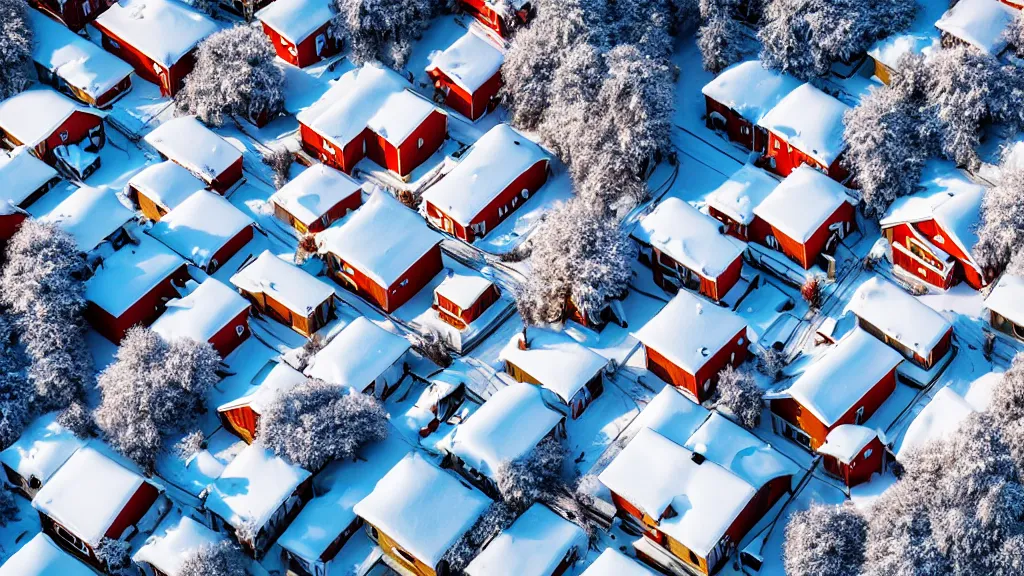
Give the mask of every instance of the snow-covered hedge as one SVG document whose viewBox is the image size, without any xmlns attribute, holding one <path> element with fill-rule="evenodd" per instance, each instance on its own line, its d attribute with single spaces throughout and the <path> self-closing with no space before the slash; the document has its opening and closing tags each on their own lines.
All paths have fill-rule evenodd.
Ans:
<svg viewBox="0 0 1024 576">
<path fill-rule="evenodd" d="M 32 56 L 33 31 L 29 22 L 29 8 L 25 0 L 0 0 L 0 72 L 0 101 L 23 91 L 34 79 L 34 72 Z"/>
</svg>

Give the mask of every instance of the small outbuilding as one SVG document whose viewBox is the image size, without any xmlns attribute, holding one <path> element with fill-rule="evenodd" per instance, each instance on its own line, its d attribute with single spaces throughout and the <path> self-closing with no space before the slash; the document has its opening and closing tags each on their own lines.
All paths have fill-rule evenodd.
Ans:
<svg viewBox="0 0 1024 576">
<path fill-rule="evenodd" d="M 248 322 L 250 303 L 236 292 L 216 279 L 209 278 L 200 284 L 187 296 L 167 302 L 167 309 L 151 326 L 152 330 L 168 341 L 180 338 L 188 338 L 200 342 L 209 342 L 222 358 L 226 357 L 246 339 L 250 333 Z"/>
<path fill-rule="evenodd" d="M 272 195 L 270 199 L 276 217 L 301 233 L 317 233 L 321 232 L 349 213 L 359 208 L 362 202 L 362 193 L 361 184 L 346 174 L 323 164 L 317 164 L 308 168 Z"/>
<path fill-rule="evenodd" d="M 504 51 L 492 41 L 470 28 L 467 32 L 448 48 L 432 57 L 426 69 L 427 75 L 434 81 L 435 93 L 443 100 L 445 105 L 472 121 L 477 120 L 497 105 L 499 91 L 502 85 L 500 70 L 504 60 Z"/>
<path fill-rule="evenodd" d="M 167 516 L 134 554 L 131 559 L 141 570 L 144 576 L 181 576 L 184 560 L 204 547 L 216 546 L 226 541 L 225 536 L 214 531 L 188 516 L 174 513 Z"/>
<path fill-rule="evenodd" d="M 25 146 L 37 157 L 52 166 L 65 168 L 83 179 L 87 177 L 100 166 L 99 150 L 104 146 L 106 139 L 104 123 L 105 113 L 84 106 L 50 88 L 33 87 L 0 102 L 0 145 L 9 149 Z"/>
<path fill-rule="evenodd" d="M 122 203 L 115 192 L 108 188 L 85 186 L 79 188 L 69 185 L 63 190 L 53 190 L 43 199 L 33 204 L 28 212 L 39 221 L 53 224 L 71 235 L 75 240 L 80 252 L 84 254 L 91 253 L 103 244 L 108 243 L 115 251 L 133 240 L 127 230 L 128 226 L 135 218 L 134 212 Z"/>
<path fill-rule="evenodd" d="M 709 215 L 718 220 L 725 226 L 725 233 L 733 236 L 745 242 L 750 241 L 750 229 L 755 217 L 755 209 L 779 186 L 779 180 L 765 171 L 747 163 L 733 174 L 723 183 L 706 197 L 706 201 Z"/>
<path fill-rule="evenodd" d="M 466 576 L 559 576 L 566 573 L 588 550 L 587 534 L 577 525 L 561 517 L 543 504 L 536 503 L 531 506 L 508 528 L 493 538 L 468 565 L 465 570 Z"/>
<path fill-rule="evenodd" d="M 985 301 L 985 306 L 990 315 L 990 323 L 993 328 L 1015 339 L 1024 341 L 1024 278 L 1007 273 L 1004 273 Z"/>
<path fill-rule="evenodd" d="M 0 566 L 0 576 L 95 576 L 96 572 L 66 552 L 47 535 L 41 532 L 37 534 L 11 556 Z"/>
<path fill-rule="evenodd" d="M 39 417 L 23 430 L 18 439 L 10 446 L 0 453 L 0 463 L 3 467 L 8 484 L 31 500 L 58 470 L 85 442 L 78 438 L 74 433 L 60 425 L 57 421 L 59 413 L 53 412 Z"/>
<path fill-rule="evenodd" d="M 220 405 L 217 410 L 224 427 L 243 439 L 247 444 L 252 444 L 256 437 L 259 427 L 259 418 L 266 408 L 282 394 L 307 381 L 307 377 L 284 362 L 271 362 L 266 365 L 252 381 L 252 386 L 240 397 Z"/>
<path fill-rule="evenodd" d="M 300 268 L 272 254 L 268 249 L 229 279 L 249 301 L 253 303 L 257 311 L 286 325 L 302 335 L 310 337 L 329 322 L 334 310 L 334 288 Z"/>
<path fill-rule="evenodd" d="M 275 49 L 279 58 L 295 66 L 303 68 L 338 54 L 343 46 L 343 38 L 334 33 L 332 22 L 337 15 L 331 0 L 276 0 L 255 14 Z"/>
<path fill-rule="evenodd" d="M 851 488 L 869 480 L 873 474 L 883 472 L 886 461 L 886 447 L 879 432 L 869 427 L 852 424 L 843 424 L 830 431 L 824 444 L 816 451 L 824 456 L 824 471 L 842 480 L 847 487 Z"/>
<path fill-rule="evenodd" d="M 483 277 L 475 274 L 464 274 L 454 273 L 440 283 L 435 289 L 433 307 L 442 321 L 460 330 L 464 330 L 478 318 L 493 304 L 499 300 L 500 292 L 495 284 Z"/>
<path fill-rule="evenodd" d="M 165 215 L 195 193 L 207 188 L 207 184 L 194 176 L 189 170 L 169 160 L 148 166 L 131 178 L 127 185 L 128 196 L 139 208 L 145 217 L 152 221 L 157 222 Z"/>
<path fill-rule="evenodd" d="M 152 236 L 209 274 L 217 270 L 252 240 L 254 233 L 254 222 L 250 217 L 219 195 L 202 189 L 194 193 L 162 217 L 148 232 Z"/>
<path fill-rule="evenodd" d="M 0 151 L 0 180 L 6 184 L 0 191 L 0 250 L 3 250 L 6 243 L 17 231 L 27 216 L 25 210 L 52 188 L 60 181 L 60 176 L 53 168 L 32 155 L 27 148 L 17 148 L 10 153 Z"/>
<path fill-rule="evenodd" d="M 765 152 L 768 140 L 767 130 L 758 124 L 782 99 L 802 84 L 798 79 L 781 72 L 764 67 L 759 60 L 750 60 L 735 64 L 727 68 L 702 88 L 706 106 L 706 123 L 709 128 L 722 132 L 731 140 L 752 151 Z"/>
<path fill-rule="evenodd" d="M 841 161 L 847 147 L 843 135 L 844 129 L 843 116 L 851 107 L 808 83 L 792 90 L 756 124 L 768 132 L 768 140 L 763 159 L 764 165 L 773 172 L 786 177 L 797 167 L 806 164 L 817 169 L 838 182 L 848 179 L 849 173 Z"/>
<path fill-rule="evenodd" d="M 224 194 L 243 178 L 241 152 L 194 117 L 184 116 L 163 123 L 145 136 L 145 141 L 159 152 L 162 157 L 180 165 L 205 182 L 216 192 Z"/>
<path fill-rule="evenodd" d="M 406 373 L 406 364 L 411 346 L 408 340 L 380 327 L 361 315 L 349 323 L 314 356 L 305 370 L 305 375 L 333 384 L 347 386 L 379 398 L 387 397 L 398 385 Z"/>
</svg>

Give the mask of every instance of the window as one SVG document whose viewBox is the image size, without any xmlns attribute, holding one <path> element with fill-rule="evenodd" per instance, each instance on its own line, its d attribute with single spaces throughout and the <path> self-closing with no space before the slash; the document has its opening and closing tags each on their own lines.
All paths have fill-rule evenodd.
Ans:
<svg viewBox="0 0 1024 576">
<path fill-rule="evenodd" d="M 422 148 L 424 145 L 424 140 L 423 138 L 419 138 L 417 142 L 417 148 Z"/>
<path fill-rule="evenodd" d="M 690 563 L 694 564 L 695 565 L 699 567 L 700 563 L 699 559 L 693 551 L 688 551 L 689 559 Z"/>
<path fill-rule="evenodd" d="M 706 379 L 703 384 L 703 389 L 705 393 L 709 391 L 711 383 L 711 379 Z"/>
<path fill-rule="evenodd" d="M 863 406 L 857 409 L 855 419 L 855 424 L 861 424 L 864 419 L 864 413 L 865 411 Z"/>
<path fill-rule="evenodd" d="M 81 540 L 61 525 L 54 522 L 54 530 L 57 536 L 72 546 L 72 547 L 86 555 L 90 555 L 89 547 Z"/>
<path fill-rule="evenodd" d="M 336 151 L 330 143 L 325 139 L 323 139 L 322 144 L 325 151 L 333 155 L 337 152 Z M 364 142 L 364 152 L 365 150 L 365 140 Z"/>
<path fill-rule="evenodd" d="M 409 553 L 402 549 L 396 546 L 392 548 L 392 549 L 400 559 L 406 563 L 411 566 L 415 566 L 415 558 Z"/>
<path fill-rule="evenodd" d="M 530 192 L 529 190 L 524 188 L 521 192 L 523 199 L 528 199 L 530 194 Z"/>
<path fill-rule="evenodd" d="M 781 145 L 779 140 L 775 138 L 774 143 L 774 148 L 775 150 L 779 150 L 781 149 Z"/>
<path fill-rule="evenodd" d="M 946 239 L 942 236 L 937 234 L 932 239 L 935 243 L 940 244 L 944 244 Z"/>
<path fill-rule="evenodd" d="M 112 39 L 108 39 L 109 44 L 114 48 L 116 49 L 120 49 L 121 48 L 119 44 L 119 43 Z"/>
<path fill-rule="evenodd" d="M 873 451 L 874 450 L 870 448 L 865 451 L 864 456 L 865 459 L 870 457 L 872 455 Z"/>
<path fill-rule="evenodd" d="M 242 336 L 245 331 L 245 329 L 243 325 L 240 325 L 236 326 L 236 334 L 240 337 Z"/>
</svg>

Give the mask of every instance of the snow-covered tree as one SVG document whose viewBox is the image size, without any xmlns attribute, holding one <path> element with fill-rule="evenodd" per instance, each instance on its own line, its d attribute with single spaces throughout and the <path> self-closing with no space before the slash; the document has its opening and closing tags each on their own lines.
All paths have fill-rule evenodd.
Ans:
<svg viewBox="0 0 1024 576">
<path fill-rule="evenodd" d="M 1024 57 L 1024 13 L 1018 12 L 1012 23 L 1004 31 L 1003 36 L 1018 57 Z"/>
<path fill-rule="evenodd" d="M 999 384 L 994 388 L 989 410 L 994 418 L 1005 424 L 1024 420 L 1024 353 L 1018 353 L 1014 358 L 1010 367 L 1002 376 Z"/>
<path fill-rule="evenodd" d="M 404 68 L 410 54 L 413 40 L 419 38 L 434 13 L 435 3 L 430 0 L 335 0 L 339 14 L 333 27 L 334 33 L 345 37 L 351 52 L 350 57 L 358 64 L 371 61 L 377 61 L 396 70 Z"/>
<path fill-rule="evenodd" d="M 332 461 L 352 457 L 364 445 L 385 439 L 388 433 L 387 413 L 379 401 L 373 397 L 344 387 L 310 379 L 281 395 L 264 410 L 259 421 L 258 441 L 277 454 L 310 471 L 316 471 Z"/>
<path fill-rule="evenodd" d="M 25 0 L 0 0 L 0 72 L 0 100 L 6 99 L 22 91 L 32 83 L 34 74 L 32 54 L 33 40 L 33 31 L 29 22 L 29 8 Z"/>
<path fill-rule="evenodd" d="M 757 384 L 752 374 L 748 371 L 734 368 L 731 364 L 719 372 L 718 381 L 712 403 L 713 408 L 720 410 L 724 408 L 727 413 L 733 415 L 740 424 L 750 429 L 757 427 L 760 421 L 763 404 L 763 393 Z"/>
<path fill-rule="evenodd" d="M 174 449 L 178 456 L 182 461 L 186 461 L 202 450 L 206 442 L 206 438 L 202 431 L 196 430 L 185 435 L 174 445 Z"/>
<path fill-rule="evenodd" d="M 438 330 L 430 329 L 421 334 L 417 334 L 412 337 L 412 344 L 421 354 L 442 368 L 447 368 L 452 364 L 453 360 L 444 337 Z"/>
<path fill-rule="evenodd" d="M 699 28 L 697 34 L 697 45 L 701 52 L 703 68 L 716 74 L 733 64 L 743 59 L 747 40 L 743 26 L 731 17 L 716 13 Z"/>
<path fill-rule="evenodd" d="M 630 44 L 636 46 L 641 52 L 653 58 L 669 58 L 673 49 L 673 40 L 671 34 L 673 26 L 671 0 L 616 0 L 608 2 L 610 45 L 615 46 Z"/>
<path fill-rule="evenodd" d="M 808 305 L 811 310 L 815 310 L 819 309 L 822 303 L 822 282 L 815 274 L 806 278 L 800 289 L 801 296 Z"/>
<path fill-rule="evenodd" d="M 238 546 L 227 539 L 216 544 L 205 544 L 188 554 L 183 560 L 177 576 L 249 576 L 249 571 L 245 568 L 249 561 Z"/>
<path fill-rule="evenodd" d="M 996 185 L 987 189 L 983 197 L 980 222 L 977 232 L 978 240 L 973 251 L 981 266 L 988 272 L 996 272 L 1005 267 L 1024 244 L 1024 168 L 1004 159 L 1001 165 L 1000 178 Z"/>
<path fill-rule="evenodd" d="M 757 371 L 777 381 L 781 376 L 782 371 L 786 365 L 786 357 L 783 351 L 773 347 L 768 347 L 760 350 L 757 355 L 755 366 Z"/>
<path fill-rule="evenodd" d="M 87 439 L 97 435 L 97 427 L 91 411 L 80 402 L 75 402 L 59 413 L 57 420 L 58 424 L 80 438 Z"/>
<path fill-rule="evenodd" d="M 502 462 L 495 474 L 495 483 L 503 500 L 521 512 L 537 501 L 543 500 L 563 483 L 561 472 L 566 450 L 565 446 L 555 437 L 548 437 L 543 440 L 527 454 L 513 461 Z"/>
<path fill-rule="evenodd" d="M 273 171 L 273 182 L 276 189 L 281 189 L 289 181 L 291 168 L 294 159 L 292 154 L 288 149 L 273 147 L 262 154 L 262 161 Z"/>
<path fill-rule="evenodd" d="M 220 363 L 220 358 L 209 343 L 201 343 L 185 338 L 168 343 L 148 328 L 136 327 L 127 332 L 115 356 L 115 361 L 100 374 L 98 381 L 103 400 L 93 413 L 98 426 L 111 446 L 146 470 L 151 470 L 165 439 L 173 433 L 185 431 L 206 408 L 205 397 L 208 389 L 219 380 L 216 371 Z"/>
<path fill-rule="evenodd" d="M 193 114 L 210 125 L 221 126 L 229 116 L 254 121 L 260 118 L 272 118 L 281 112 L 284 106 L 284 73 L 275 62 L 276 53 L 269 39 L 260 28 L 251 26 L 240 25 L 216 32 L 201 42 L 197 48 L 194 69 L 185 77 L 183 89 L 175 97 L 177 109 L 181 114 Z"/>
<path fill-rule="evenodd" d="M 0 305 L 6 306 L 13 317 L 30 362 L 28 377 L 35 390 L 34 404 L 41 410 L 64 408 L 80 397 L 84 386 L 93 379 L 92 359 L 85 340 L 86 324 L 82 315 L 86 302 L 84 298 L 86 266 L 73 237 L 56 226 L 27 219 L 8 243 L 7 260 L 0 275 Z"/>
<path fill-rule="evenodd" d="M 132 576 L 137 573 L 132 562 L 130 545 L 127 541 L 104 537 L 94 552 L 96 557 L 105 569 L 105 573 L 114 576 Z"/>
<path fill-rule="evenodd" d="M 10 523 L 19 519 L 19 509 L 14 496 L 13 492 L 4 486 L 0 486 L 0 527 L 5 527 Z"/>
<path fill-rule="evenodd" d="M 5 449 L 15 442 L 21 434 L 29 420 L 34 391 L 25 374 L 26 359 L 18 346 L 13 323 L 7 315 L 0 313 L 0 450 Z"/>
<path fill-rule="evenodd" d="M 499 501 L 491 504 L 475 522 L 472 527 L 455 542 L 445 553 L 440 563 L 447 566 L 449 574 L 463 574 L 463 571 L 489 541 L 495 536 L 512 525 L 521 512 L 503 501 Z"/>
<path fill-rule="evenodd" d="M 840 506 L 814 504 L 807 510 L 794 513 L 786 526 L 783 552 L 785 571 L 788 576 L 860 576 L 860 568 L 864 561 L 864 551 L 867 532 L 867 522 L 851 502 Z"/>
</svg>

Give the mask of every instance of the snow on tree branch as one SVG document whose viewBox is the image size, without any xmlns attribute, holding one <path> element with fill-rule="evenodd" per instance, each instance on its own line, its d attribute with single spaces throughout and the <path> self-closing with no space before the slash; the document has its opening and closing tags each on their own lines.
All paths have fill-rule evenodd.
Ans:
<svg viewBox="0 0 1024 576">
<path fill-rule="evenodd" d="M 534 503 L 545 499 L 558 486 L 562 483 L 561 472 L 565 454 L 565 447 L 557 438 L 549 437 L 541 441 L 529 453 L 518 459 L 501 464 L 495 474 L 495 482 L 502 499 L 521 513 Z"/>
<path fill-rule="evenodd" d="M 788 576 L 860 576 L 860 568 L 864 561 L 864 552 L 867 529 L 867 523 L 851 502 L 840 506 L 814 504 L 810 509 L 793 513 L 786 528 L 783 552 L 785 571 Z"/>
<path fill-rule="evenodd" d="M 730 17 L 716 14 L 697 30 L 697 43 L 702 55 L 703 68 L 716 74 L 743 58 L 747 41 L 742 24 Z"/>
<path fill-rule="evenodd" d="M 412 41 L 420 37 L 434 13 L 435 3 L 430 0 L 335 0 L 339 15 L 333 27 L 334 33 L 346 37 L 351 52 L 350 57 L 357 65 L 370 61 L 378 61 L 400 72 L 405 66 L 411 51 Z"/>
<path fill-rule="evenodd" d="M 23 431 L 29 420 L 34 391 L 25 373 L 27 362 L 18 344 L 12 321 L 6 314 L 0 313 L 0 450 L 5 449 L 15 442 Z"/>
<path fill-rule="evenodd" d="M 979 240 L 973 251 L 984 270 L 997 271 L 1008 265 L 1012 259 L 1019 261 L 1017 268 L 1024 268 L 1020 263 L 1024 263 L 1024 256 L 1013 257 L 1024 247 L 1024 167 L 1018 166 L 1008 158 L 1001 163 L 1000 178 L 996 185 L 986 189 L 982 203 L 980 222 L 977 232 Z"/>
<path fill-rule="evenodd" d="M 245 568 L 249 561 L 237 545 L 226 540 L 215 544 L 205 544 L 185 557 L 178 572 L 178 576 L 249 576 L 249 571 Z"/>
<path fill-rule="evenodd" d="M 13 492 L 5 486 L 0 486 L 0 527 L 5 527 L 12 522 L 19 519 L 19 509 Z"/>
<path fill-rule="evenodd" d="M 749 429 L 757 427 L 760 421 L 763 405 L 763 392 L 758 386 L 752 374 L 748 371 L 735 368 L 731 365 L 727 365 L 719 374 L 715 393 L 711 402 L 713 407 L 720 410 L 724 408 L 726 413 L 731 414 L 740 424 Z"/>
<path fill-rule="evenodd" d="M 24 90 L 34 81 L 34 72 L 32 56 L 33 31 L 29 22 L 29 8 L 25 0 L 0 0 L 0 20 L 3 24 L 0 28 L 0 100 L 6 99 Z"/>
</svg>

